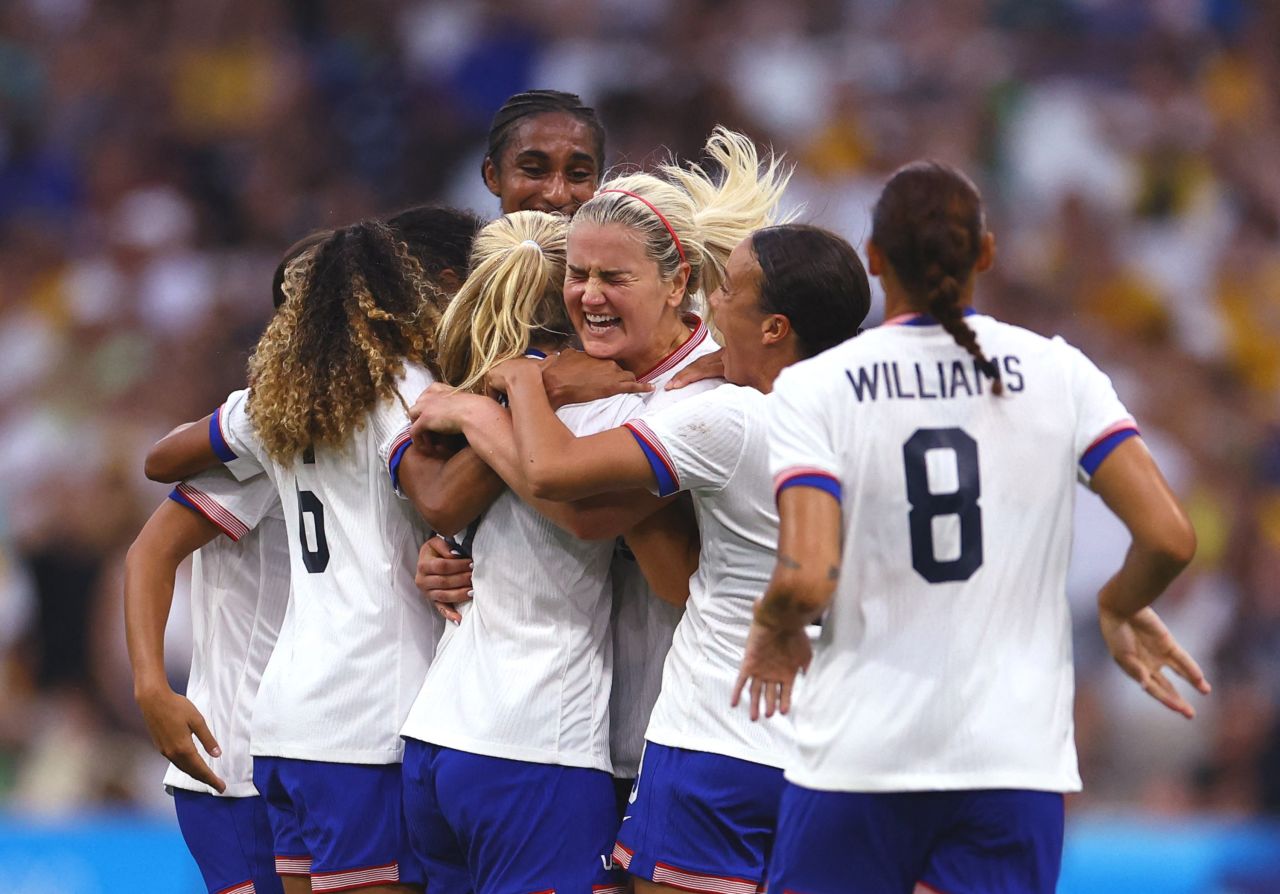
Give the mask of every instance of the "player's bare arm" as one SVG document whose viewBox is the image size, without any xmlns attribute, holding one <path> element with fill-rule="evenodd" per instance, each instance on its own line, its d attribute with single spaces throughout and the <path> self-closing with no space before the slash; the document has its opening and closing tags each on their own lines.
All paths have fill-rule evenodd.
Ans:
<svg viewBox="0 0 1280 894">
<path fill-rule="evenodd" d="M 1191 561 L 1196 550 L 1196 536 L 1190 522 L 1141 439 L 1133 436 L 1119 445 L 1097 468 L 1089 484 L 1127 527 L 1133 540 L 1122 566 L 1098 594 L 1100 630 L 1114 659 L 1148 694 L 1170 709 L 1191 719 L 1196 712 L 1163 673 L 1166 666 L 1205 695 L 1211 689 L 1196 661 L 1179 645 L 1150 606 Z"/>
<path fill-rule="evenodd" d="M 128 551 L 125 563 L 124 603 L 127 646 L 133 671 L 135 697 L 156 748 L 181 771 L 223 792 L 226 784 L 210 769 L 193 744 L 192 735 L 196 736 L 209 754 L 219 756 L 220 750 L 200 711 L 189 700 L 170 689 L 164 667 L 164 633 L 170 611 L 177 568 L 186 557 L 222 533 L 213 523 L 167 499 L 152 515 Z"/>
<path fill-rule="evenodd" d="M 701 541 L 691 499 L 687 493 L 682 493 L 668 506 L 645 519 L 626 533 L 625 540 L 654 594 L 664 601 L 677 606 L 684 606 L 689 597 L 690 579 L 698 569 Z"/>
<path fill-rule="evenodd" d="M 147 453 L 143 471 L 150 480 L 167 483 L 174 483 L 220 465 L 221 461 L 214 452 L 209 436 L 209 427 L 213 418 L 212 413 L 199 421 L 179 426 L 155 444 Z"/>
<path fill-rule="evenodd" d="M 540 499 L 532 492 L 516 450 L 510 414 L 494 400 L 483 396 L 457 392 L 433 386 L 428 400 L 424 401 L 424 410 L 415 425 L 438 433 L 451 434 L 462 433 L 479 456 L 484 459 L 523 500 L 561 528 L 582 539 L 610 539 L 622 535 L 634 525 L 666 504 L 668 500 L 639 489 L 626 490 L 568 503 Z"/>
<path fill-rule="evenodd" d="M 749 683 L 748 700 L 753 718 L 789 712 L 795 676 L 807 668 L 813 653 L 804 627 L 818 618 L 829 605 L 839 577 L 842 523 L 839 503 L 827 491 L 809 487 L 791 487 L 780 492 L 778 560 L 767 591 L 757 605 L 732 703 L 736 707 Z"/>
<path fill-rule="evenodd" d="M 630 432 L 617 428 L 585 437 L 577 437 L 556 417 L 544 386 L 542 372 L 534 361 L 519 359 L 500 364 L 489 377 L 493 386 L 506 392 L 509 398 L 514 439 L 524 475 L 534 496 L 546 500 L 568 501 L 631 488 L 654 488 L 657 482 L 648 460 Z"/>
</svg>

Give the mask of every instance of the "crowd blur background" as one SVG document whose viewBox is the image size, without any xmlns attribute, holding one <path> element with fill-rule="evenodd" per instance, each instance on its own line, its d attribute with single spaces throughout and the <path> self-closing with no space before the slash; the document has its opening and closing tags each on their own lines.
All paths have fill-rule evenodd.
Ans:
<svg viewBox="0 0 1280 894">
<path fill-rule="evenodd" d="M 1081 492 L 1070 594 L 1077 625 L 1078 741 L 1086 792 L 1069 800 L 1072 821 L 1105 815 L 1262 822 L 1280 810 L 1280 3 L 1262 0 L 525 0 L 520 3 L 398 0 L 7 0 L 0 4 L 0 588 L 0 806 L 12 829 L 96 811 L 169 817 L 161 771 L 134 704 L 122 633 L 121 566 L 124 550 L 166 490 L 143 480 L 140 461 L 149 443 L 177 423 L 204 415 L 243 380 L 246 358 L 270 311 L 269 275 L 284 248 L 305 232 L 431 200 L 497 213 L 478 175 L 489 118 L 509 94 L 535 86 L 577 91 L 602 114 L 611 164 L 649 165 L 671 153 L 692 159 L 716 122 L 746 131 L 797 164 L 790 199 L 861 247 L 878 186 L 898 164 L 926 155 L 961 165 L 983 189 L 1000 256 L 977 290 L 985 312 L 1076 343 L 1109 372 L 1197 524 L 1200 554 L 1160 608 L 1173 631 L 1202 661 L 1216 689 L 1191 724 L 1160 709 L 1110 664 L 1096 631 L 1093 596 L 1123 555 L 1127 538 L 1094 496 Z M 168 647 L 175 686 L 183 682 L 190 649 L 181 587 Z M 1245 876 L 1203 890 L 1278 890 Z"/>
</svg>

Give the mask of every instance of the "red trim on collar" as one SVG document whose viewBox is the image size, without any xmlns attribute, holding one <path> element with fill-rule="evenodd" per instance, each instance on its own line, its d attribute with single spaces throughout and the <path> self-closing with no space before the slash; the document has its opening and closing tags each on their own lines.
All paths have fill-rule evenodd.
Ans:
<svg viewBox="0 0 1280 894">
<path fill-rule="evenodd" d="M 653 367 L 641 375 L 637 376 L 637 380 L 641 382 L 648 382 L 671 369 L 687 357 L 708 335 L 709 331 L 704 321 L 694 313 L 688 313 L 683 316 L 683 322 L 693 327 L 691 334 L 687 339 Z"/>
</svg>

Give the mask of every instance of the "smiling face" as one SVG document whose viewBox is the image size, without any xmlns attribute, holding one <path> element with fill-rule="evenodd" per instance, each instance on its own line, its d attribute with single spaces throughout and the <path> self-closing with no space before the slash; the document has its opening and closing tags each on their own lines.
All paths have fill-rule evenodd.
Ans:
<svg viewBox="0 0 1280 894">
<path fill-rule="evenodd" d="M 596 192 L 600 175 L 595 137 L 587 124 L 570 114 L 562 112 L 549 112 L 524 118 L 514 129 L 501 150 L 499 158 L 485 160 L 483 170 L 485 182 L 491 192 L 499 197 L 502 214 L 523 210 L 533 210 L 571 215 Z"/>
<path fill-rule="evenodd" d="M 684 266 L 671 281 L 663 282 L 656 262 L 648 257 L 641 236 L 623 224 L 581 223 L 571 228 L 567 246 L 567 270 L 564 295 L 566 309 L 586 353 L 598 358 L 610 359 L 639 376 L 657 364 L 689 335 L 681 318 L 680 309 L 688 269 Z"/>
<path fill-rule="evenodd" d="M 722 286 L 707 297 L 712 319 L 723 341 L 725 378 L 730 383 L 744 385 L 753 384 L 753 372 L 760 369 L 769 315 L 761 309 L 761 289 L 763 272 L 753 252 L 751 238 L 747 237 L 734 248 L 726 264 L 726 275 Z"/>
</svg>

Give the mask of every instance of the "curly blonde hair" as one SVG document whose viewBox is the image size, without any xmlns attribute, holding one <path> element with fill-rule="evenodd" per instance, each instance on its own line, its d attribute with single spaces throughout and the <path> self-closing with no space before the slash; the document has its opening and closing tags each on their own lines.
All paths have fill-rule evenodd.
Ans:
<svg viewBox="0 0 1280 894">
<path fill-rule="evenodd" d="M 502 216 L 485 227 L 476 237 L 471 257 L 471 273 L 445 312 L 438 335 L 438 363 L 442 379 L 462 390 L 482 393 L 486 374 L 502 361 L 519 356 L 529 346 L 531 336 L 540 332 L 565 339 L 572 331 L 563 302 L 565 271 L 567 220 L 561 216 L 535 211 L 521 211 Z"/>
<path fill-rule="evenodd" d="M 407 362 L 428 365 L 433 346 L 433 335 L 448 297 L 428 278 L 416 256 L 390 226 L 378 221 L 366 221 L 335 232 L 292 262 L 285 271 L 282 287 L 285 299 L 258 343 L 249 363 L 248 414 L 269 456 L 284 465 L 312 447 L 342 445 L 363 423 L 367 412 L 381 400 L 394 397 L 404 403 L 395 386 Z"/>
</svg>

